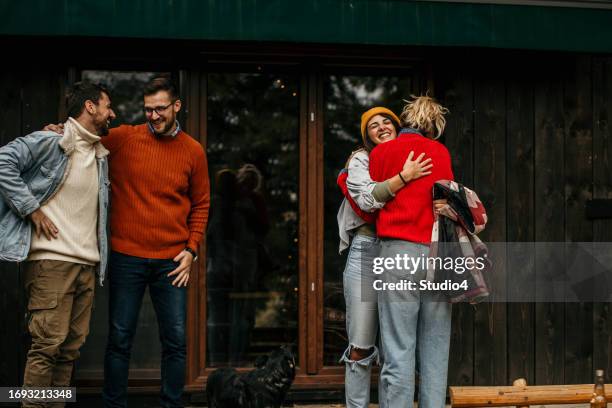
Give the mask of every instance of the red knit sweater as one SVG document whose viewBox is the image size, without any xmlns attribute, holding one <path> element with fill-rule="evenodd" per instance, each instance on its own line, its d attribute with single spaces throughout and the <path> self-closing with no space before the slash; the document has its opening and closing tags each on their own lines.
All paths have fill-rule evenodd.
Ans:
<svg viewBox="0 0 612 408">
<path fill-rule="evenodd" d="M 395 198 L 386 203 L 384 207 L 377 212 L 378 216 L 376 224 L 378 237 L 396 239 L 420 243 L 430 243 L 433 224 L 433 209 L 432 188 L 435 181 L 442 179 L 454 180 L 450 156 L 445 146 L 438 142 L 425 137 L 417 133 L 401 133 L 396 139 L 379 145 L 370 153 L 370 173 L 373 180 L 378 181 L 383 181 L 398 174 L 402 169 L 405 161 L 411 150 L 415 153 L 414 158 L 424 152 L 427 158 L 431 158 L 433 166 L 431 175 L 426 176 L 410 181 L 407 185 L 397 192 Z"/>
<path fill-rule="evenodd" d="M 367 223 L 374 224 L 376 220 L 376 216 L 375 213 L 369 213 L 361 209 L 353 199 L 348 191 L 347 181 L 348 177 L 348 171 L 344 168 L 339 174 L 337 179 L 337 183 L 342 192 L 344 196 L 355 213 Z"/>
<path fill-rule="evenodd" d="M 102 143 L 110 151 L 109 166 L 111 185 L 111 208 L 110 217 L 112 250 L 138 257 L 162 259 L 174 258 L 187 246 L 197 251 L 205 230 L 210 203 L 209 184 L 206 155 L 201 145 L 182 130 L 174 137 L 157 137 L 152 134 L 146 124 L 136 126 L 124 125 L 110 130 L 110 134 L 102 139 Z"/>
</svg>

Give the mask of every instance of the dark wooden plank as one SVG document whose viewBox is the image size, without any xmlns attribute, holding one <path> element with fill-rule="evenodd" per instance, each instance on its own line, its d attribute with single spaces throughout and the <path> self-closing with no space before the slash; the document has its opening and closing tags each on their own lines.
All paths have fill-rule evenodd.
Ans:
<svg viewBox="0 0 612 408">
<path fill-rule="evenodd" d="M 23 81 L 22 84 L 22 113 L 21 134 L 25 135 L 40 129 L 45 125 L 49 123 L 57 123 L 59 119 L 60 106 L 64 101 L 61 91 L 65 83 L 65 75 L 62 71 L 56 70 L 27 70 L 22 72 Z M 25 362 L 25 355 L 29 346 L 29 341 L 22 341 L 20 357 L 21 362 L 20 367 L 21 373 Z M 25 296 L 20 296 L 20 303 L 21 316 L 25 316 Z M 26 331 L 25 321 L 22 323 L 24 338 L 29 340 L 29 336 Z"/>
<path fill-rule="evenodd" d="M 473 80 L 469 74 L 453 71 L 449 72 L 445 70 L 435 74 L 436 94 L 440 99 L 442 104 L 450 110 L 443 141 L 449 150 L 453 163 L 453 170 L 456 180 L 471 187 L 473 183 L 473 141 L 474 133 L 473 104 Z M 453 312 L 448 381 L 448 385 L 472 385 L 474 380 L 474 338 L 473 334 L 474 322 L 474 308 L 466 303 L 453 305 Z"/>
<path fill-rule="evenodd" d="M 508 365 L 509 383 L 518 378 L 525 378 L 528 384 L 532 384 L 535 379 L 534 370 L 534 320 L 535 306 L 533 302 L 515 302 L 520 296 L 529 295 L 533 287 L 529 286 L 535 260 L 531 253 L 525 253 L 513 243 L 518 242 L 534 242 L 534 160 L 533 83 L 529 75 L 518 67 L 509 70 L 518 74 L 507 85 L 507 135 L 508 139 L 507 168 L 508 177 L 507 186 L 507 214 L 508 224 L 507 239 L 509 243 L 508 262 L 508 276 L 512 276 L 512 282 L 521 282 L 517 285 L 509 285 L 509 290 L 516 289 L 516 293 L 509 293 L 508 314 Z"/>
<path fill-rule="evenodd" d="M 307 337 L 307 356 L 306 366 L 308 374 L 316 374 L 322 364 L 322 357 L 321 352 L 322 344 L 322 304 L 319 304 L 319 299 L 322 299 L 323 286 L 319 284 L 319 275 L 322 275 L 322 269 L 318 267 L 320 255 L 317 251 L 322 237 L 319 236 L 319 201 L 322 197 L 320 190 L 324 186 L 319 181 L 317 168 L 322 167 L 319 161 L 319 153 L 318 138 L 322 137 L 318 132 L 317 120 L 322 120 L 317 115 L 317 88 L 318 82 L 316 76 L 310 74 L 308 84 L 308 111 L 307 116 L 308 124 L 307 153 L 307 181 L 305 195 L 307 202 L 307 237 L 307 277 L 308 281 L 306 290 L 308 305 L 307 318 L 308 322 Z"/>
<path fill-rule="evenodd" d="M 47 123 L 58 123 L 60 106 L 63 102 L 61 91 L 65 78 L 64 72 L 51 70 L 25 70 L 20 73 L 21 79 L 21 119 L 20 128 L 16 136 L 22 136 L 40 129 Z M 20 344 L 12 352 L 18 354 L 19 366 L 19 380 L 21 381 L 27 351 L 30 343 L 25 320 L 25 294 L 21 289 L 23 280 L 20 279 L 16 287 L 19 288 L 19 298 L 17 302 L 19 313 L 19 323 L 21 335 L 19 337 Z M 15 310 L 14 305 L 8 310 Z"/>
<path fill-rule="evenodd" d="M 610 123 L 612 119 L 612 58 L 595 58 L 593 62 L 593 108 L 594 118 L 593 141 L 593 174 L 594 198 L 612 198 L 612 127 Z M 609 381 L 612 371 L 612 311 L 609 303 L 598 303 L 593 305 L 594 310 L 593 369 L 603 368 Z M 595 220 L 593 224 L 593 240 L 600 242 L 612 242 L 612 220 Z"/>
<path fill-rule="evenodd" d="M 564 131 L 565 123 L 562 104 L 563 94 L 562 82 L 555 74 L 558 61 L 551 61 L 549 65 L 538 66 L 535 72 L 536 80 L 534 100 L 535 134 L 535 209 L 535 242 L 545 242 L 564 241 L 564 230 L 565 214 L 563 209 L 564 195 L 563 179 L 564 175 Z M 564 384 L 564 332 L 565 328 L 564 313 L 564 303 L 537 303 L 535 309 L 535 384 Z M 554 266 L 543 257 L 536 256 L 536 271 L 539 277 L 552 272 Z"/>
<path fill-rule="evenodd" d="M 201 377 L 206 365 L 207 316 L 207 283 L 206 279 L 207 251 L 207 234 L 203 234 L 203 239 L 200 245 L 200 257 L 198 267 L 198 279 L 199 283 L 198 288 L 199 298 L 198 305 L 199 317 L 202 329 L 198 340 L 196 344 L 199 351 L 199 371 L 197 374 Z M 204 148 L 205 152 L 207 148 L 207 140 L 208 131 L 207 114 L 208 76 L 206 72 L 198 72 L 199 80 L 199 108 L 195 113 L 199 118 L 199 131 L 196 136 Z M 210 224 L 210 216 L 208 222 Z"/>
<path fill-rule="evenodd" d="M 298 364 L 300 373 L 307 373 L 309 369 L 309 361 L 310 346 L 308 340 L 309 327 L 308 314 L 309 310 L 308 281 L 308 249 L 309 245 L 308 236 L 308 200 L 307 196 L 308 188 L 308 140 L 309 136 L 308 127 L 308 107 L 309 109 L 308 96 L 309 83 L 307 75 L 300 76 L 300 86 L 299 95 L 300 99 L 299 140 L 300 145 L 299 180 L 299 235 L 298 239 L 299 251 L 298 269 L 299 271 L 299 294 L 298 299 L 299 303 L 298 312 Z"/>
<path fill-rule="evenodd" d="M 201 346 L 205 344 L 207 326 L 205 314 L 201 309 L 206 307 L 206 292 L 204 287 L 205 275 L 204 267 L 206 258 L 202 251 L 205 246 L 206 236 L 198 250 L 200 255 L 198 260 L 192 268 L 191 279 L 189 283 L 187 304 L 188 316 L 186 332 L 187 340 L 187 352 L 186 385 L 194 385 L 205 368 L 205 353 L 202 353 Z M 183 102 L 183 113 L 186 132 L 199 141 L 200 117 L 200 73 L 196 71 L 185 71 L 180 72 L 181 97 Z"/>
<path fill-rule="evenodd" d="M 2 127 L 0 131 L 0 145 L 4 145 L 14 139 L 29 133 L 34 129 L 39 129 L 42 123 L 49 123 L 57 120 L 58 110 L 58 102 L 60 98 L 59 90 L 62 79 L 61 75 L 56 72 L 5 72 L 0 73 L 0 88 L 4 91 L 0 100 L 1 107 L 0 120 Z M 0 298 L 0 310 L 13 312 L 7 313 L 1 324 L 0 330 L 7 335 L 2 336 L 0 349 L 8 356 L 0 361 L 0 383 L 7 385 L 20 385 L 22 380 L 23 366 L 25 362 L 25 354 L 30 341 L 26 331 L 25 316 L 25 301 L 19 268 L 18 264 L 2 262 L 0 266 L 0 285 L 2 292 Z"/>
<path fill-rule="evenodd" d="M 39 130 L 45 125 L 49 123 L 57 123 L 59 120 L 60 107 L 64 102 L 60 92 L 65 82 L 65 75 L 60 72 L 44 70 L 24 72 L 23 97 L 22 132 L 24 135 L 34 131 Z"/>
<path fill-rule="evenodd" d="M 593 141 L 591 56 L 579 56 L 574 58 L 567 58 L 565 65 L 567 69 L 564 80 L 564 110 L 566 118 L 565 137 L 566 154 L 565 171 L 565 201 L 566 223 L 565 236 L 568 242 L 588 242 L 593 240 L 593 223 L 585 217 L 585 200 L 592 198 L 592 145 Z M 567 303 L 566 308 L 565 382 L 569 384 L 591 382 L 593 378 L 592 362 L 593 328 L 593 303 Z"/>
<path fill-rule="evenodd" d="M 3 356 L 0 360 L 0 383 L 4 386 L 21 386 L 23 374 L 24 355 L 22 351 L 22 344 L 26 342 L 24 330 L 23 305 L 23 292 L 21 288 L 21 281 L 17 264 L 8 262 L 0 262 L 0 306 L 3 316 L 0 320 L 0 329 L 4 335 L 0 337 L 0 352 Z"/>
<path fill-rule="evenodd" d="M 315 117 L 316 135 L 313 141 L 316 145 L 314 161 L 309 160 L 309 164 L 314 164 L 316 171 L 310 171 L 316 174 L 315 183 L 309 194 L 313 194 L 317 198 L 313 204 L 316 208 L 316 229 L 314 230 L 316 234 L 316 246 L 311 254 L 311 259 L 314 252 L 316 275 L 315 281 L 316 289 L 316 298 L 317 312 L 315 317 L 317 324 L 317 372 L 324 366 L 324 320 L 323 316 L 325 288 L 324 281 L 324 218 L 325 211 L 324 206 L 324 156 L 323 152 L 324 140 L 324 108 L 323 85 L 323 77 L 319 74 L 316 78 L 316 86 L 314 92 L 316 103 Z"/>
<path fill-rule="evenodd" d="M 487 228 L 481 235 L 484 242 L 506 242 L 506 144 L 505 89 L 503 79 L 498 77 L 499 67 L 488 67 L 487 71 L 475 73 L 474 93 L 475 119 L 474 156 L 475 160 L 474 173 L 474 187 L 488 211 L 488 221 Z M 495 300 L 505 295 L 506 278 L 504 262 L 497 262 L 489 281 L 492 293 L 490 303 L 479 305 L 475 313 L 474 324 L 474 343 L 475 355 L 474 384 L 479 385 L 505 385 L 507 381 L 507 351 L 506 304 Z M 503 254 L 491 253 L 495 257 Z"/>
</svg>

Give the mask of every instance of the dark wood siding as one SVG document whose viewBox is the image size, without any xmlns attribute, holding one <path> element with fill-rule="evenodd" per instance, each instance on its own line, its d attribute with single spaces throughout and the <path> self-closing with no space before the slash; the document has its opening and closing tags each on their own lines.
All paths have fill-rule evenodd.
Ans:
<svg viewBox="0 0 612 408">
<path fill-rule="evenodd" d="M 510 53 L 490 59 L 474 57 L 469 61 L 459 54 L 451 52 L 436 59 L 434 81 L 436 85 L 435 93 L 451 111 L 445 142 L 453 156 L 456 179 L 474 187 L 488 208 L 490 228 L 483 234 L 485 240 L 514 242 L 611 241 L 611 220 L 588 220 L 585 215 L 585 202 L 592 198 L 612 198 L 612 187 L 610 142 L 612 135 L 609 124 L 612 89 L 612 58 L 599 56 L 523 55 Z M 594 368 L 612 369 L 612 318 L 609 304 L 587 303 L 509 303 L 478 306 L 474 312 L 462 305 L 454 309 L 449 385 L 462 385 L 470 382 L 474 384 L 509 384 L 518 377 L 525 377 L 530 384 L 592 383 Z M 492 286 L 507 284 L 512 289 L 504 269 L 521 274 L 521 263 L 536 263 L 538 274 L 555 267 L 536 257 L 532 259 L 511 260 L 511 265 L 497 265 Z M 448 64 L 453 58 L 462 64 Z"/>
<path fill-rule="evenodd" d="M 57 121 L 60 91 L 63 86 L 63 76 L 59 71 L 19 70 L 0 71 L 0 126 L 0 145 L 4 145 L 15 138 L 29 133 L 34 129 L 40 129 L 40 125 Z M 21 386 L 25 356 L 29 343 L 25 318 L 26 308 L 19 265 L 0 261 L 0 313 L 2 317 L 0 321 L 0 351 L 4 354 L 0 361 L 0 384 L 7 386 Z"/>
</svg>

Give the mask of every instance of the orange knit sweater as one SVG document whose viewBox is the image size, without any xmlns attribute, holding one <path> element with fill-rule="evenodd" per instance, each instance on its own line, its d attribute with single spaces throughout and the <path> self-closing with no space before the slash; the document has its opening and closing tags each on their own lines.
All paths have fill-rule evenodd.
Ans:
<svg viewBox="0 0 612 408">
<path fill-rule="evenodd" d="M 110 134 L 100 140 L 110 152 L 109 160 L 111 187 L 111 207 L 110 211 L 111 245 L 113 250 L 124 254 L 146 258 L 166 259 L 175 257 L 187 246 L 197 251 L 205 230 L 210 202 L 209 182 L 206 156 L 203 147 L 182 130 L 174 137 L 159 137 L 152 134 L 145 123 L 137 126 L 123 125 L 110 130 Z"/>
</svg>

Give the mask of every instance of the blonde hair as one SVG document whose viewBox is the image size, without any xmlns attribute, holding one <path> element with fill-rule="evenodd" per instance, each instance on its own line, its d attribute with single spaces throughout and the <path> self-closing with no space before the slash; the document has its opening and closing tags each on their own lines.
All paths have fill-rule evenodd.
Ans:
<svg viewBox="0 0 612 408">
<path fill-rule="evenodd" d="M 448 109 L 439 104 L 435 99 L 427 95 L 418 96 L 411 95 L 409 100 L 404 100 L 406 104 L 403 109 L 400 118 L 402 126 L 407 127 L 411 127 L 424 132 L 433 134 L 433 139 L 439 138 L 445 129 L 446 121 L 444 115 L 448 113 Z"/>
</svg>

